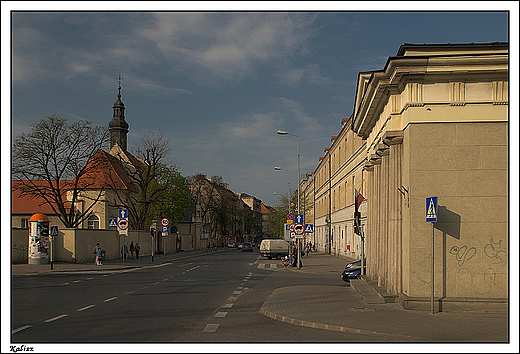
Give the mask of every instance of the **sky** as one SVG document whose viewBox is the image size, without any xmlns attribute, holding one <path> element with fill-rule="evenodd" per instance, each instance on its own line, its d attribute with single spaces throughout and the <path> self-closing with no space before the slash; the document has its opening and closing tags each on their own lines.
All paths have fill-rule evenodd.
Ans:
<svg viewBox="0 0 520 354">
<path fill-rule="evenodd" d="M 271 206 L 280 200 L 274 193 L 287 194 L 289 184 L 295 190 L 298 179 L 298 139 L 293 136 L 280 136 L 275 133 L 281 129 L 299 137 L 301 175 L 315 170 L 325 149 L 331 146 L 331 136 L 339 134 L 342 119 L 352 115 L 358 73 L 382 69 L 389 57 L 394 56 L 404 43 L 422 44 L 511 42 L 513 57 L 518 58 L 518 2 L 311 2 L 30 2 L 2 1 L 2 120 L 2 195 L 8 195 L 10 187 L 10 153 L 13 139 L 23 133 L 30 133 L 32 125 L 54 113 L 73 122 L 83 118 L 98 126 L 107 126 L 112 118 L 112 107 L 117 98 L 118 76 L 122 75 L 121 92 L 129 127 L 128 142 L 130 151 L 149 130 L 162 132 L 170 141 L 171 151 L 169 160 L 185 176 L 201 173 L 221 176 L 233 192 L 251 194 Z M 4 228 L 9 225 L 7 210 L 2 202 L 2 217 Z M 511 101 L 510 109 L 518 117 L 517 102 Z M 123 7 L 133 12 L 109 12 Z M 511 128 L 514 139 L 518 131 Z M 276 172 L 275 165 L 285 170 Z"/>
<path fill-rule="evenodd" d="M 2 45 L 2 52 L 11 50 L 10 85 L 8 89 L 11 112 L 2 111 L 3 118 L 11 114 L 10 128 L 2 118 L 2 132 L 11 130 L 11 139 L 30 131 L 33 124 L 53 113 L 74 122 L 82 118 L 100 126 L 107 126 L 112 118 L 112 106 L 117 99 L 118 75 L 123 76 L 121 93 L 129 126 L 128 143 L 130 151 L 149 130 L 160 131 L 169 139 L 171 150 L 168 161 L 185 176 L 201 173 L 221 176 L 233 192 L 250 194 L 270 205 L 277 204 L 280 195 L 297 188 L 298 174 L 298 139 L 300 144 L 300 173 L 304 174 L 315 170 L 325 149 L 331 146 L 331 136 L 339 134 L 342 119 L 352 115 L 357 78 L 360 72 L 383 69 L 388 57 L 395 56 L 401 44 L 509 42 L 510 19 L 507 12 L 513 5 L 506 2 L 489 2 L 484 9 L 468 9 L 468 3 L 449 2 L 428 6 L 440 12 L 417 9 L 396 11 L 390 12 L 371 12 L 375 3 L 324 2 L 329 6 L 311 2 L 311 12 L 285 5 L 290 12 L 282 11 L 269 2 L 245 11 L 203 2 L 197 7 L 193 2 L 176 8 L 174 2 L 152 2 L 129 4 L 135 12 L 106 12 L 119 7 L 107 2 L 81 6 L 74 12 L 62 12 L 70 7 L 61 2 L 13 2 L 8 10 L 24 9 L 5 14 L 3 1 L 2 19 L 10 20 L 11 48 Z M 299 137 L 277 135 L 279 129 Z"/>
</svg>

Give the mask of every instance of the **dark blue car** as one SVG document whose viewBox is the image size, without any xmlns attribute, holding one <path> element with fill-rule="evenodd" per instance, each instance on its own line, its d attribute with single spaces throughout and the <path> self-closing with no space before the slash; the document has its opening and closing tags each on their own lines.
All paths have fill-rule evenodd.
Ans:
<svg viewBox="0 0 520 354">
<path fill-rule="evenodd" d="M 361 276 L 361 268 L 347 268 L 342 272 L 341 276 L 342 280 L 346 282 L 350 282 L 350 279 L 359 279 Z M 366 268 L 365 266 L 365 270 L 366 272 Z"/>
</svg>

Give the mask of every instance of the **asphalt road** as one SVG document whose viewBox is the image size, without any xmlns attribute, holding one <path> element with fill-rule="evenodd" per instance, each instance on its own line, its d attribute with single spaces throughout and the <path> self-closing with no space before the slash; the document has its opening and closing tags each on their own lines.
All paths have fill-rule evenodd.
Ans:
<svg viewBox="0 0 520 354">
<path fill-rule="evenodd" d="M 225 343 L 276 342 L 325 343 L 384 342 L 389 338 L 373 335 L 349 334 L 297 326 L 270 319 L 260 314 L 259 309 L 271 293 L 279 287 L 310 284 L 327 285 L 338 285 L 339 278 L 336 274 L 328 276 L 289 272 L 281 267 L 281 261 L 264 259 L 256 250 L 252 253 L 232 249 L 226 252 L 212 253 L 199 257 L 159 264 L 153 267 L 95 274 L 76 273 L 58 274 L 42 274 L 35 276 L 12 276 L 11 343 L 113 343 L 199 343 L 212 342 Z"/>
</svg>

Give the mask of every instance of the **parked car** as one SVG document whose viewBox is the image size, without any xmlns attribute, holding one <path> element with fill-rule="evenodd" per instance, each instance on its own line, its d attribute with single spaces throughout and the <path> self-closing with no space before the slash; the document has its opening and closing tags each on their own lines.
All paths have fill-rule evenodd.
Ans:
<svg viewBox="0 0 520 354">
<path fill-rule="evenodd" d="M 238 246 L 238 250 L 241 250 L 243 247 L 243 243 L 239 243 Z"/>
<path fill-rule="evenodd" d="M 253 247 L 251 243 L 247 242 L 246 242 L 242 244 L 242 249 L 241 247 L 242 252 L 246 251 L 250 251 L 253 252 Z"/>
<path fill-rule="evenodd" d="M 233 242 L 229 242 L 227 245 L 228 248 L 232 248 L 236 247 L 236 244 Z"/>
<path fill-rule="evenodd" d="M 361 258 L 360 260 L 349 263 L 346 265 L 346 269 L 349 268 L 357 267 L 361 267 Z M 364 264 L 366 267 L 366 257 L 364 260 Z"/>
<path fill-rule="evenodd" d="M 345 268 L 341 275 L 342 280 L 346 282 L 350 282 L 351 279 L 360 279 L 361 277 L 361 268 L 359 267 L 357 268 Z M 365 268 L 365 273 L 366 271 L 366 266 Z"/>
</svg>

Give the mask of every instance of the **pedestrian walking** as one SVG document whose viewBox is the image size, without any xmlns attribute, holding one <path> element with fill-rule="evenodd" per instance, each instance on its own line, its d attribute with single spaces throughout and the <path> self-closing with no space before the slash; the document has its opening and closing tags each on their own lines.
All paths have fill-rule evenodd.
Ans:
<svg viewBox="0 0 520 354">
<path fill-rule="evenodd" d="M 140 258 L 139 257 L 140 247 L 138 243 L 136 243 L 135 246 L 136 259 Z"/>
<path fill-rule="evenodd" d="M 306 247 L 305 248 L 306 255 L 308 256 L 310 251 L 310 243 L 307 243 Z"/>
<path fill-rule="evenodd" d="M 132 240 L 129 248 L 130 252 L 130 258 L 133 259 L 134 257 L 134 244 Z"/>
<path fill-rule="evenodd" d="M 102 265 L 101 261 L 102 259 L 102 251 L 100 245 L 100 243 L 97 243 L 95 247 L 94 253 L 96 256 L 95 264 L 98 265 Z"/>
<path fill-rule="evenodd" d="M 122 256 L 125 260 L 128 253 L 128 246 L 125 244 L 124 244 L 121 249 Z"/>
</svg>

